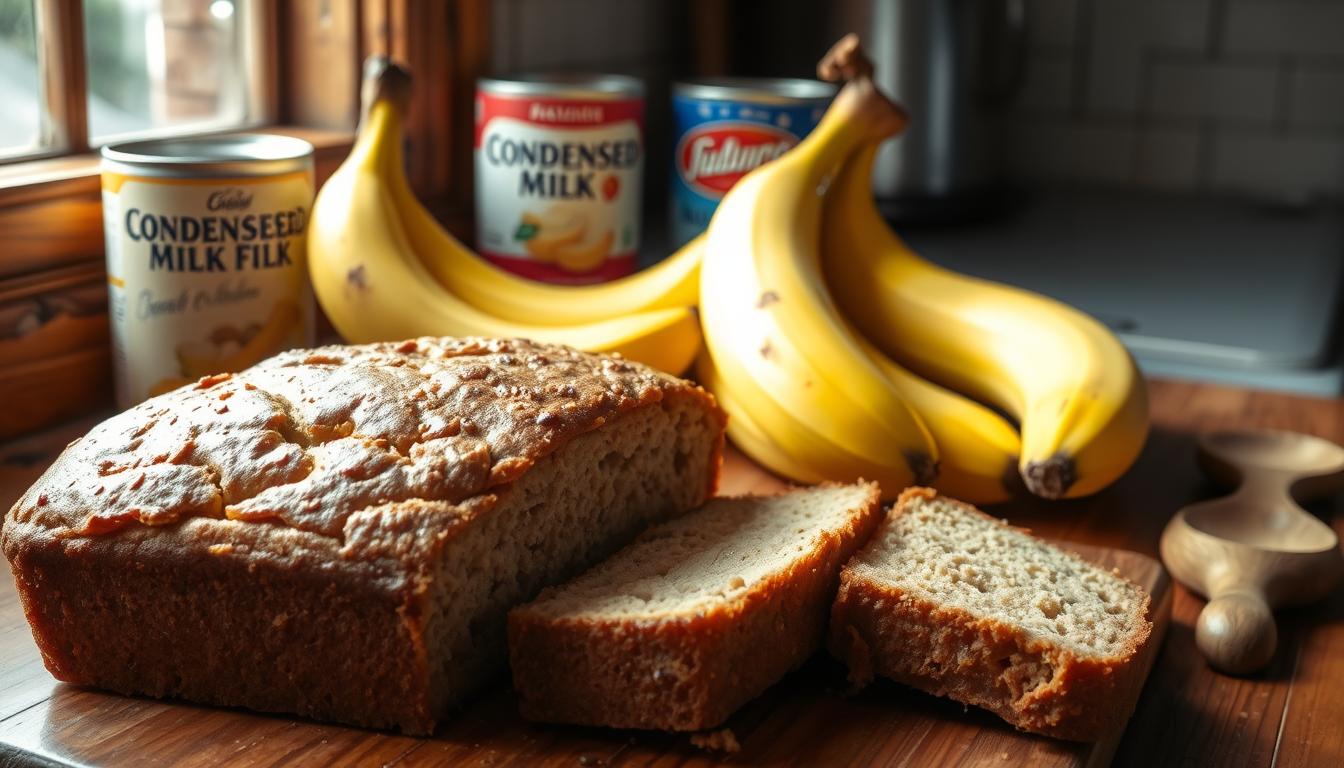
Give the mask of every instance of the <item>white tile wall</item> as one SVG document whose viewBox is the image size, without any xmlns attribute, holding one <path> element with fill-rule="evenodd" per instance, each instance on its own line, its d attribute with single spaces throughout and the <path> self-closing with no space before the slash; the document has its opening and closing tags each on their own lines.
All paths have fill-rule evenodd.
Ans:
<svg viewBox="0 0 1344 768">
<path fill-rule="evenodd" d="M 1133 130 L 1112 124 L 1071 124 L 1050 120 L 1019 120 L 1010 125 L 1008 140 L 1009 155 L 1007 165 L 1010 173 L 1019 178 L 1049 181 L 1073 180 L 1109 184 L 1121 184 L 1129 181 L 1133 165 L 1135 143 Z"/>
<path fill-rule="evenodd" d="M 1344 0 L 1026 0 L 1029 49 L 1023 83 L 1009 120 L 1010 171 L 1026 179 L 1221 191 L 1297 199 L 1323 194 L 1344 197 Z M 596 69 L 631 73 L 666 84 L 687 42 L 671 28 L 684 8 L 679 0 L 493 0 L 492 66 L 498 73 L 553 69 Z M 661 130 L 667 93 L 649 92 L 650 141 Z"/>
<path fill-rule="evenodd" d="M 1025 80 L 1010 117 L 1011 171 L 1024 178 L 1226 192 L 1285 200 L 1307 200 L 1324 195 L 1344 199 L 1344 0 L 1028 0 L 1029 50 Z"/>
<path fill-rule="evenodd" d="M 1194 127 L 1150 127 L 1140 132 L 1136 142 L 1136 153 L 1134 173 L 1130 180 L 1137 185 L 1175 189 L 1187 189 L 1199 184 L 1201 129 Z"/>
<path fill-rule="evenodd" d="M 1088 78 L 1086 107 L 1097 112 L 1133 113 L 1139 105 L 1140 89 L 1145 54 L 1154 49 L 1199 52 L 1206 47 L 1210 0 L 1090 0 L 1092 7 L 1089 44 L 1090 50 L 1087 56 Z"/>
<path fill-rule="evenodd" d="M 1303 66 L 1297 68 L 1292 72 L 1289 101 L 1290 105 L 1290 121 L 1292 125 L 1308 128 L 1344 129 L 1344 64 L 1337 68 L 1331 69 Z"/>
<path fill-rule="evenodd" d="M 1277 102 L 1278 73 L 1274 67 L 1218 61 L 1167 61 L 1157 60 L 1149 68 L 1148 113 L 1155 115 L 1203 118 L 1268 125 L 1274 121 Z"/>
<path fill-rule="evenodd" d="M 1075 39 L 1078 8 L 1080 0 L 1026 0 L 1027 27 L 1030 45 L 1035 47 L 1068 46 L 1072 45 Z"/>
<path fill-rule="evenodd" d="M 1224 33 L 1224 47 L 1230 53 L 1246 52 L 1297 55 L 1344 56 L 1344 4 L 1335 0 L 1230 0 L 1226 13 Z"/>
<path fill-rule="evenodd" d="M 1017 108 L 1031 112 L 1062 113 L 1069 109 L 1073 85 L 1074 55 L 1066 49 L 1033 49 L 1028 52 L 1022 82 L 1016 97 Z"/>
<path fill-rule="evenodd" d="M 1344 137 L 1307 137 L 1249 133 L 1230 133 L 1216 136 L 1213 145 L 1213 182 L 1216 186 L 1289 202 L 1308 202 L 1323 190 L 1336 190 L 1344 188 Z"/>
</svg>

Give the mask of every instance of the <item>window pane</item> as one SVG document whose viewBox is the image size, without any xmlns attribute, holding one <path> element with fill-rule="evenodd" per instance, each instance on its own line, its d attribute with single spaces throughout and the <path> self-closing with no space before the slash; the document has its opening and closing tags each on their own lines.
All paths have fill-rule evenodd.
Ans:
<svg viewBox="0 0 1344 768">
<path fill-rule="evenodd" d="M 85 0 L 84 13 L 89 79 L 89 124 L 91 143 L 98 144 L 123 135 L 169 128 L 196 129 L 222 128 L 242 124 L 258 116 L 248 114 L 251 78 L 246 53 L 255 49 L 247 38 L 250 0 Z"/>
<path fill-rule="evenodd" d="M 0 0 L 0 157 L 29 153 L 42 148 L 42 132 L 45 110 L 38 64 L 37 41 L 32 0 Z"/>
</svg>

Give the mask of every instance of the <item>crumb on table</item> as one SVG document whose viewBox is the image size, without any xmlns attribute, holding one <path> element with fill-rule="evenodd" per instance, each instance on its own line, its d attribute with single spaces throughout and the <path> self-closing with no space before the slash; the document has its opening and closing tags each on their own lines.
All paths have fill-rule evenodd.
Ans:
<svg viewBox="0 0 1344 768">
<path fill-rule="evenodd" d="M 690 741 L 693 746 L 704 750 L 717 751 L 731 754 L 740 752 L 740 745 L 731 729 L 725 728 L 716 731 L 697 733 L 690 735 Z"/>
</svg>

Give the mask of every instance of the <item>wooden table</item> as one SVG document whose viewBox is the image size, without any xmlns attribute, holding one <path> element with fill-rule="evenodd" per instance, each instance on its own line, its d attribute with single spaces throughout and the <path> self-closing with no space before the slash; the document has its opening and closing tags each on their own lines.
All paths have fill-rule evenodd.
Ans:
<svg viewBox="0 0 1344 768">
<path fill-rule="evenodd" d="M 1194 650 L 1193 625 L 1203 601 L 1177 587 L 1172 622 L 1146 689 L 1115 756 L 1115 765 L 1344 766 L 1344 588 L 1319 605 L 1281 612 L 1279 650 L 1267 671 L 1248 679 L 1214 674 Z M 165 705 L 58 685 L 41 666 L 6 570 L 0 578 L 0 764 L 27 759 L 4 734 L 25 734 L 51 757 L 94 763 L 140 764 L 135 739 L 172 740 L 189 724 L 196 739 L 211 739 L 231 763 L 280 765 L 321 754 L 321 764 L 427 764 L 469 755 L 478 764 L 503 764 L 502 756 L 480 742 L 492 717 L 509 717 L 507 694 L 491 695 L 452 729 L 449 739 L 433 742 L 178 704 Z M 991 511 L 1052 538 L 1134 550 L 1156 557 L 1159 532 L 1177 507 L 1218 492 L 1204 481 L 1195 466 L 1194 432 L 1214 428 L 1259 426 L 1304 431 L 1344 443 L 1344 400 L 1320 400 L 1158 380 L 1151 385 L 1154 430 L 1137 466 L 1115 486 L 1088 500 L 1052 503 L 1026 499 Z M 90 426 L 86 423 L 0 448 L 0 507 L 5 507 L 38 475 L 68 438 Z M 547 764 L 582 765 L 629 763 L 669 765 L 708 760 L 659 736 L 629 738 L 630 749 L 584 752 L 584 743 L 604 744 L 579 730 L 575 747 Z M 930 732 L 906 734 L 904 753 L 869 744 L 848 753 L 876 760 L 908 754 L 931 766 L 986 760 L 1004 765 L 1007 753 L 986 756 L 966 743 Z M 992 726 L 992 717 L 889 685 L 872 695 L 880 699 L 911 697 L 913 705 Z M 722 490 L 729 493 L 774 486 L 775 479 L 735 457 Z M 794 729 L 776 734 L 779 740 L 827 737 L 823 714 L 800 710 Z M 834 673 L 821 658 L 780 685 L 806 688 Z M 1059 763 L 1060 743 L 1023 735 L 1034 762 Z M 1344 536 L 1344 515 L 1337 514 L 1339 499 L 1314 507 Z M 203 762 L 187 738 L 176 753 L 184 762 Z M 670 743 L 668 757 L 648 758 Z"/>
</svg>

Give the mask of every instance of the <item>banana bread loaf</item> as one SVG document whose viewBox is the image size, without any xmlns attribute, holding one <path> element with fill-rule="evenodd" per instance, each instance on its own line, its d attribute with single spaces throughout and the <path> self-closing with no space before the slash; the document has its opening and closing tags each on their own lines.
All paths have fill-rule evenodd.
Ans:
<svg viewBox="0 0 1344 768">
<path fill-rule="evenodd" d="M 715 491 L 725 417 L 707 393 L 692 384 L 627 361 L 517 340 L 421 339 L 405 342 L 287 352 L 239 374 L 213 376 L 130 409 L 76 440 L 6 514 L 0 535 L 37 643 L 50 671 L 60 680 L 123 692 L 288 713 L 422 734 L 504 664 L 506 611 L 613 552 L 647 526 L 697 506 Z"/>
<path fill-rule="evenodd" d="M 510 663 L 523 715 L 529 719 L 614 727 L 684 731 L 714 728 L 820 648 L 841 565 L 862 545 L 881 519 L 880 490 L 875 483 L 800 488 L 781 495 L 713 499 L 699 510 L 645 532 L 635 543 L 568 583 L 545 590 L 537 600 L 514 609 L 509 616 Z"/>
<path fill-rule="evenodd" d="M 908 488 L 866 546 L 845 565 L 832 612 L 828 647 L 848 666 L 852 682 L 863 684 L 881 675 L 956 701 L 986 708 L 1020 729 L 1064 739 L 1092 741 L 1117 732 L 1132 714 L 1116 704 L 1137 699 L 1128 693 L 1143 683 L 1142 651 L 1151 642 L 1150 597 L 1139 585 L 928 488 Z"/>
</svg>

